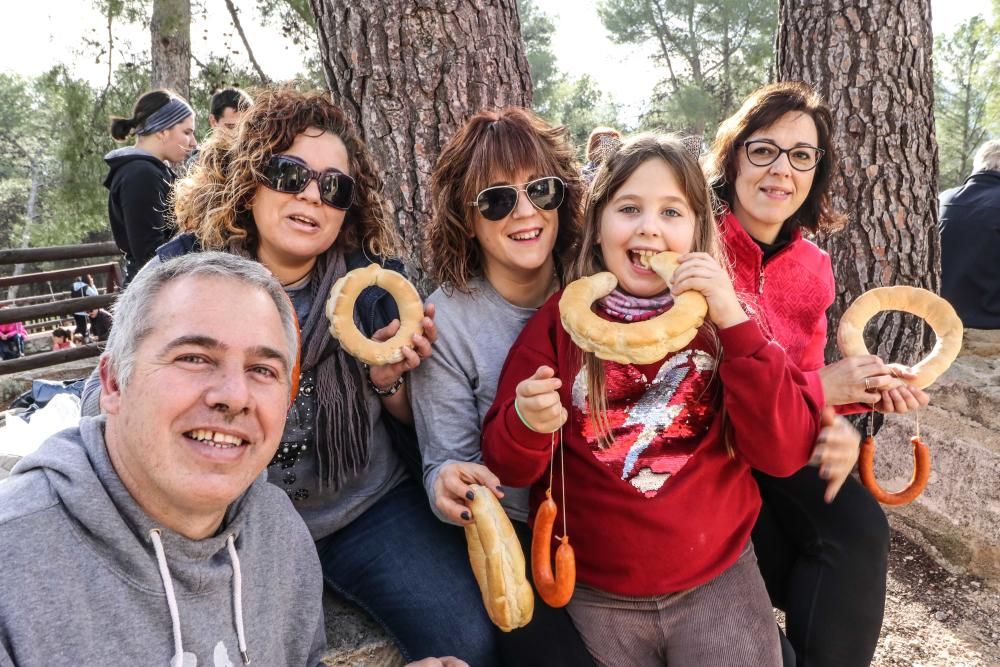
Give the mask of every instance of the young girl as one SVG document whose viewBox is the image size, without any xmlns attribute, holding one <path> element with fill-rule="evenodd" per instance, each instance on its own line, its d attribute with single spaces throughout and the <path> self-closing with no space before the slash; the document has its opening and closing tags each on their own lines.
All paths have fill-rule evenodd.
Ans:
<svg viewBox="0 0 1000 667">
<path fill-rule="evenodd" d="M 756 323 L 745 314 L 722 265 L 707 187 L 696 160 L 671 136 L 640 135 L 618 148 L 598 171 L 587 200 L 579 255 L 569 274 L 574 278 L 610 270 L 618 279 L 618 288 L 596 305 L 602 318 L 619 322 L 643 320 L 669 310 L 673 296 L 694 289 L 708 301 L 707 322 L 688 346 L 646 366 L 603 362 L 576 347 L 560 324 L 557 292 L 528 323 L 510 352 L 484 426 L 483 461 L 507 485 L 532 485 L 532 518 L 548 484 L 551 440 L 557 434 L 563 451 L 556 454 L 553 495 L 568 518 L 568 532 L 576 552 L 577 585 L 568 609 L 597 663 L 608 665 L 774 665 L 780 662 L 778 632 L 749 540 L 760 502 L 750 466 L 788 476 L 806 463 L 820 428 L 821 401 L 778 345 L 765 339 Z M 669 250 L 683 254 L 670 286 L 641 262 L 641 254 Z M 820 437 L 843 436 L 828 429 Z"/>
</svg>

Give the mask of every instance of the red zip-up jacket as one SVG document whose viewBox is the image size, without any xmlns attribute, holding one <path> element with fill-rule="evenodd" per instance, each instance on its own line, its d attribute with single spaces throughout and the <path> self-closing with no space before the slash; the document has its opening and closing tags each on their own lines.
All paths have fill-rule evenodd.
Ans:
<svg viewBox="0 0 1000 667">
<path fill-rule="evenodd" d="M 579 581 L 612 593 L 629 596 L 660 595 L 685 590 L 709 581 L 734 563 L 746 545 L 761 505 L 751 466 L 776 476 L 789 476 L 807 463 L 818 433 L 822 398 L 788 359 L 780 346 L 764 337 L 753 320 L 717 332 L 722 356 L 705 328 L 688 347 L 650 365 L 633 365 L 605 362 L 608 407 L 613 443 L 605 448 L 597 443 L 588 413 L 586 373 L 581 370 L 581 353 L 560 324 L 557 293 L 530 319 L 511 350 L 501 374 L 495 401 L 485 418 L 482 443 L 483 461 L 507 486 L 531 486 L 531 524 L 548 484 L 552 435 L 533 432 L 522 423 L 514 408 L 516 386 L 543 365 L 551 366 L 563 383 L 559 395 L 570 416 L 561 433 L 565 474 L 557 454 L 552 494 L 559 507 L 555 535 L 561 535 L 565 511 Z M 730 456 L 724 442 L 719 406 L 724 404 L 735 455 Z"/>
<path fill-rule="evenodd" d="M 764 264 L 762 250 L 739 223 L 734 214 L 728 211 L 718 220 L 722 242 L 730 260 L 734 286 L 738 296 L 767 335 L 777 341 L 785 350 L 790 360 L 804 372 L 810 384 L 816 385 L 822 397 L 822 385 L 817 370 L 825 365 L 824 351 L 827 339 L 827 309 L 832 305 L 835 295 L 835 283 L 829 255 L 812 242 L 804 238 L 797 226 L 792 230 L 791 240 Z M 837 413 L 846 414 L 868 411 L 871 406 L 859 403 L 836 406 Z"/>
</svg>

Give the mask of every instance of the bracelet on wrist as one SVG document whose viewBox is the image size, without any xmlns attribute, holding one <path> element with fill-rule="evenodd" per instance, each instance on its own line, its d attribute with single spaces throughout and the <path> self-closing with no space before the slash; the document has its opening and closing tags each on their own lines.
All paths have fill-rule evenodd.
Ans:
<svg viewBox="0 0 1000 667">
<path fill-rule="evenodd" d="M 383 397 L 387 397 L 395 395 L 403 385 L 405 374 L 401 374 L 388 388 L 381 388 L 372 381 L 370 373 L 370 366 L 367 364 L 363 364 L 368 385 L 376 395 Z"/>
<path fill-rule="evenodd" d="M 537 429 L 532 426 L 522 415 L 515 397 L 514 405 L 515 411 L 523 425 L 533 432 L 540 433 Z"/>
</svg>

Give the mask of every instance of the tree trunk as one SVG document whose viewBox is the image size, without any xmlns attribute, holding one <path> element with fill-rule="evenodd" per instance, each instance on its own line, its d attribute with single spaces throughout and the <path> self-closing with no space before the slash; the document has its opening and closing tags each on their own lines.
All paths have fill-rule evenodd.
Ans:
<svg viewBox="0 0 1000 667">
<path fill-rule="evenodd" d="M 190 73 L 191 51 L 190 31 L 191 19 L 191 0 L 153 0 L 153 11 L 150 25 L 151 39 L 151 83 L 154 88 L 168 88 L 186 99 L 190 99 Z"/>
<path fill-rule="evenodd" d="M 43 173 L 40 165 L 37 161 L 33 160 L 30 167 L 30 175 L 31 181 L 25 214 L 25 224 L 23 228 L 19 247 L 28 248 L 30 244 L 32 229 L 37 213 L 37 197 Z M 19 290 L 19 285 L 14 285 L 8 288 L 6 300 L 12 300 L 16 298 Z M 25 272 L 26 263 L 16 263 L 11 276 L 18 276 Z"/>
<path fill-rule="evenodd" d="M 820 244 L 830 253 L 836 278 L 837 298 L 829 312 L 830 336 L 826 359 L 840 358 L 835 346 L 835 329 L 845 308 L 863 292 L 876 286 L 909 285 L 940 291 L 940 239 L 937 227 L 937 150 L 933 111 L 932 38 L 930 0 L 780 0 L 777 63 L 779 80 L 801 79 L 813 85 L 833 109 L 836 128 L 833 143 L 840 157 L 833 187 L 833 207 L 848 214 L 850 224 L 838 234 L 820 236 Z M 870 350 L 890 362 L 914 363 L 926 348 L 926 340 L 915 317 L 896 314 L 877 316 L 867 338 Z"/>
<path fill-rule="evenodd" d="M 431 212 L 430 177 L 441 148 L 466 120 L 481 109 L 513 105 L 531 105 L 531 75 L 522 42 L 515 0 L 310 0 L 317 22 L 321 58 L 334 101 L 357 123 L 380 168 L 399 231 L 403 238 L 413 279 L 424 289 L 420 241 Z"/>
</svg>

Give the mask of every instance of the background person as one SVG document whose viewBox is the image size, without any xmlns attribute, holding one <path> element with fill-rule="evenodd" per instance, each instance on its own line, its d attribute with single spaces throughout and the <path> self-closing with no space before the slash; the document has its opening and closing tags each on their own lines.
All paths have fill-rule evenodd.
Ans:
<svg viewBox="0 0 1000 667">
<path fill-rule="evenodd" d="M 942 249 L 941 266 L 941 295 L 953 305 L 967 328 L 1000 329 L 1000 139 L 984 143 L 977 151 L 973 161 L 973 172 L 961 186 L 942 192 L 939 202 L 939 219 Z"/>
<path fill-rule="evenodd" d="M 249 94 L 235 86 L 219 90 L 212 96 L 208 120 L 211 130 L 220 130 L 234 133 L 243 114 L 253 103 L 253 100 Z"/>
<path fill-rule="evenodd" d="M 24 346 L 27 339 L 27 332 L 22 321 L 2 324 L 0 324 L 0 358 L 6 360 L 19 358 L 24 355 Z M 6 308 L 8 305 L 0 305 L 0 308 Z"/>
<path fill-rule="evenodd" d="M 194 112 L 185 100 L 168 91 L 154 90 L 141 96 L 135 104 L 130 118 L 112 117 L 110 132 L 115 141 L 125 141 L 131 134 L 136 137 L 135 145 L 110 151 L 104 158 L 110 169 L 104 183 L 109 191 L 108 211 L 113 237 L 125 259 L 125 283 L 129 284 L 140 268 L 153 257 L 157 248 L 172 236 L 175 228 L 171 216 L 167 215 L 169 193 L 176 176 L 168 163 L 180 164 L 196 146 Z"/>
<path fill-rule="evenodd" d="M 90 334 L 93 340 L 100 341 L 104 341 L 108 340 L 113 324 L 113 317 L 111 313 L 104 309 L 95 309 L 88 312 L 88 320 L 90 328 Z"/>
<path fill-rule="evenodd" d="M 57 327 L 51 332 L 52 342 L 52 351 L 56 351 L 73 347 L 72 336 L 73 335 L 71 331 L 62 327 Z"/>
<path fill-rule="evenodd" d="M 76 298 L 80 298 L 90 296 L 98 296 L 98 291 L 94 283 L 93 276 L 89 275 L 75 277 L 71 289 L 71 297 Z M 80 311 L 73 313 L 75 325 L 75 332 L 84 337 L 88 336 L 88 326 L 87 311 Z"/>
</svg>

